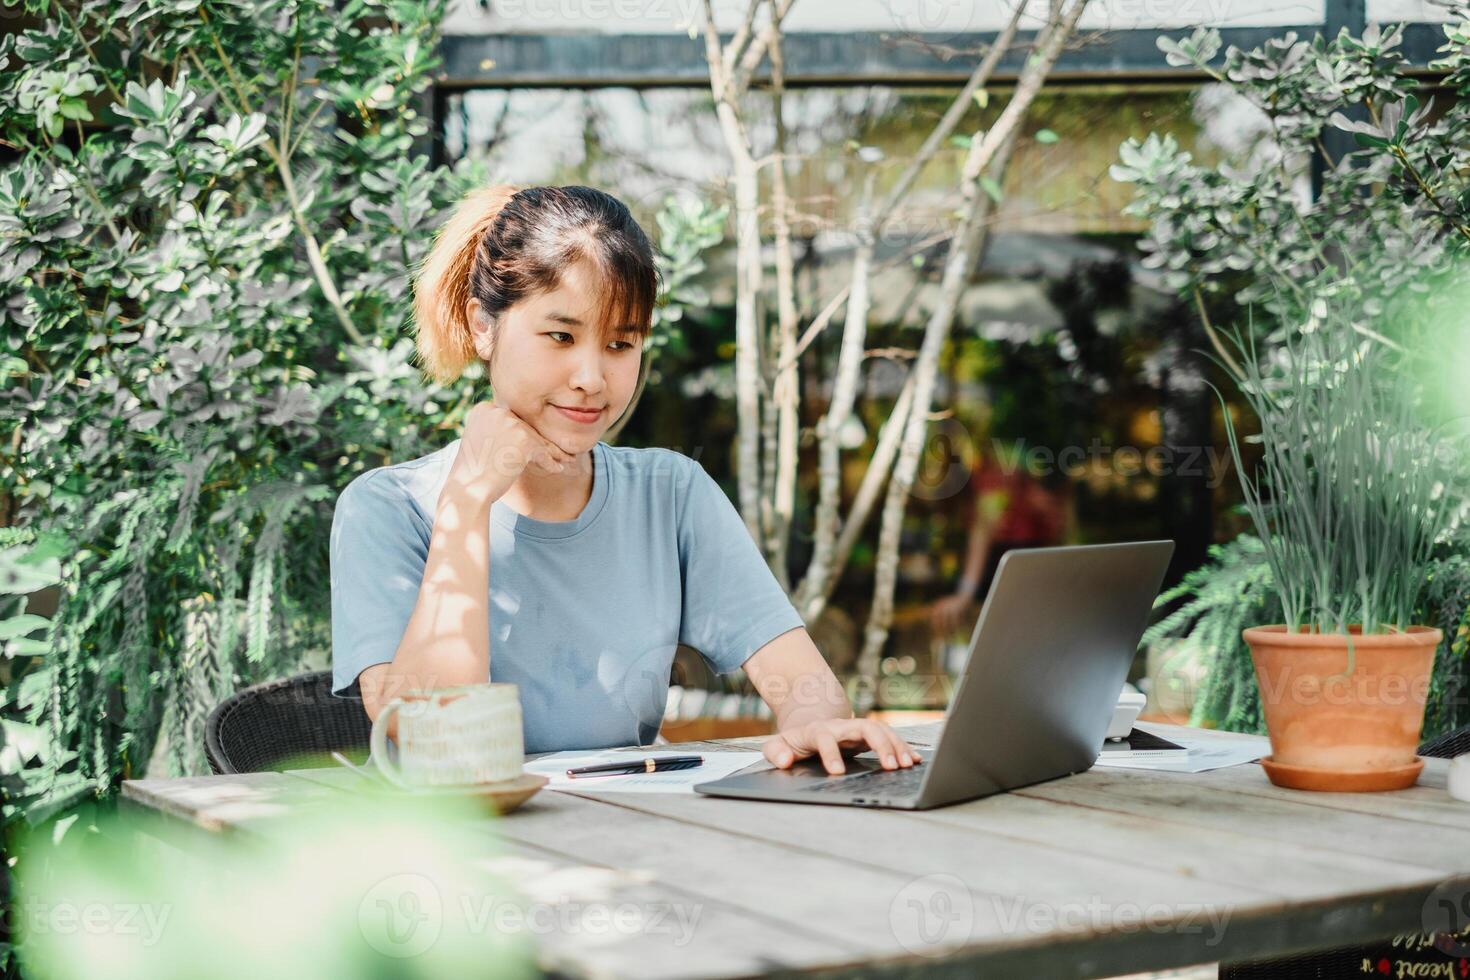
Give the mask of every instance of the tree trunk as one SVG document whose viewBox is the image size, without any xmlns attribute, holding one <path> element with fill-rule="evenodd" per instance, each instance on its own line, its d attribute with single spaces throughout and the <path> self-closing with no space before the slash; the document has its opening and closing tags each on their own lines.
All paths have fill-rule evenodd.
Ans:
<svg viewBox="0 0 1470 980">
<path fill-rule="evenodd" d="M 798 313 L 796 304 L 792 238 L 789 220 L 790 208 L 785 168 L 787 136 L 783 113 L 784 63 L 779 31 L 772 31 L 767 39 L 772 71 L 772 94 L 776 136 L 772 162 L 772 203 L 777 281 L 778 318 L 774 348 L 777 358 L 771 385 L 771 399 L 775 406 L 775 450 L 773 464 L 772 516 L 767 554 L 779 580 L 789 594 L 791 588 L 786 568 L 790 530 L 794 511 L 799 429 L 799 361 L 795 355 Z"/>
<path fill-rule="evenodd" d="M 714 102 L 723 137 L 732 157 L 735 213 L 737 229 L 736 358 L 737 456 L 738 506 L 752 539 L 763 544 L 761 453 L 761 342 L 758 304 L 762 285 L 758 171 L 739 111 L 739 101 L 772 36 L 776 34 L 792 0 L 784 0 L 772 9 L 771 21 L 758 39 L 753 36 L 753 24 L 764 0 L 751 0 L 741 26 L 728 45 L 722 49 L 715 26 L 712 0 L 705 0 L 705 50 Z"/>
<path fill-rule="evenodd" d="M 1076 23 L 1088 0 L 1073 0 L 1063 15 L 1055 9 L 1037 52 L 1029 59 L 1009 104 L 981 141 L 972 144 L 963 170 L 961 227 L 951 242 L 942 276 L 938 302 L 929 320 L 915 366 L 913 402 L 884 506 L 875 576 L 875 591 L 858 664 L 860 681 L 855 712 L 860 716 L 872 708 L 880 657 L 891 623 L 902 522 L 926 433 L 939 356 L 951 329 L 958 302 L 981 246 L 992 201 L 978 181 L 989 171 L 999 183 L 1019 132 L 1019 126 Z"/>
<path fill-rule="evenodd" d="M 857 243 L 851 271 L 845 323 L 831 401 L 817 428 L 819 460 L 818 501 L 815 514 L 813 557 L 796 596 L 798 609 L 811 612 L 809 623 L 820 612 L 835 585 L 834 567 L 846 564 L 847 554 L 835 548 L 841 498 L 840 431 L 852 411 L 865 341 L 870 298 L 869 283 L 877 238 L 925 165 L 946 142 L 963 117 L 975 93 L 987 83 L 1016 34 L 1023 5 L 1019 5 L 1010 20 L 958 95 L 876 211 L 872 204 L 875 173 L 870 170 L 864 184 L 857 215 Z"/>
</svg>

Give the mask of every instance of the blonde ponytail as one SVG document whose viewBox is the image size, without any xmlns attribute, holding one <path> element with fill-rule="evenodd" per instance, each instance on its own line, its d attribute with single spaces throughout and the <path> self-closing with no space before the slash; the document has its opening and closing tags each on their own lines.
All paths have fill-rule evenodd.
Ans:
<svg viewBox="0 0 1470 980">
<path fill-rule="evenodd" d="M 417 357 L 421 370 L 442 384 L 451 384 L 460 377 L 464 370 L 478 359 L 466 315 L 466 307 L 471 295 L 471 278 L 476 257 L 484 237 L 508 201 L 520 188 L 510 185 L 498 185 L 473 191 L 460 201 L 452 215 L 439 231 L 432 249 L 424 261 L 416 279 L 414 305 Z"/>
</svg>

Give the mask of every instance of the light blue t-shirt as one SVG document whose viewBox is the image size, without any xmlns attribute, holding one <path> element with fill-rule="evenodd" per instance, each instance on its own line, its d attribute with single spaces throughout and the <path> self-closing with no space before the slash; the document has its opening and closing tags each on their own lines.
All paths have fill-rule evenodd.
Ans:
<svg viewBox="0 0 1470 980">
<path fill-rule="evenodd" d="M 768 641 L 804 623 L 775 578 L 731 502 L 698 462 L 671 450 L 614 447 L 599 442 L 594 447 L 592 496 L 576 520 L 554 523 L 524 517 L 497 500 L 490 516 L 490 679 L 519 685 L 526 752 L 652 744 L 662 723 L 676 644 L 691 645 L 719 673 L 733 672 Z M 421 458 L 364 472 L 345 487 L 337 502 L 330 542 L 334 695 L 360 699 L 357 677 L 368 666 L 392 661 L 418 597 L 439 496 L 459 447 L 459 440 Z"/>
</svg>

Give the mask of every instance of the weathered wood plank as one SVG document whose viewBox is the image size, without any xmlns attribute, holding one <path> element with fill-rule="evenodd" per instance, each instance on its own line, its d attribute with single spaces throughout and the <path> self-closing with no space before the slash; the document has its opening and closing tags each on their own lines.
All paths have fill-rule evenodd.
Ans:
<svg viewBox="0 0 1470 980">
<path fill-rule="evenodd" d="M 1425 831 L 1433 827 L 1449 828 L 1452 840 L 1463 840 L 1452 832 L 1470 832 L 1470 807 L 1451 798 L 1446 791 L 1448 760 L 1428 759 L 1418 785 L 1405 790 L 1380 793 L 1335 794 L 1289 790 L 1272 785 L 1259 765 L 1249 764 L 1190 774 L 1098 767 L 1077 776 L 1022 789 L 1016 793 L 1051 792 L 1059 787 L 1099 789 L 1124 793 L 1151 786 L 1169 787 L 1171 803 L 1187 805 L 1189 792 L 1199 792 L 1201 809 L 1216 810 L 1223 805 L 1233 810 L 1243 805 L 1239 800 L 1222 804 L 1221 794 L 1255 796 L 1299 806 L 1325 808 L 1413 823 Z M 1222 741 L 1243 738 L 1237 734 L 1153 723 L 1139 725 L 1166 738 L 1183 733 L 1195 740 Z M 1310 809 L 1298 816 L 1321 817 Z"/>
<path fill-rule="evenodd" d="M 541 938 L 544 967 L 582 976 L 743 976 L 757 974 L 820 976 L 1014 975 L 1092 977 L 1355 942 L 1414 928 L 1433 884 L 1470 869 L 1470 806 L 1460 811 L 1443 790 L 1444 764 L 1432 759 L 1419 788 L 1395 794 L 1308 794 L 1272 788 L 1256 765 L 1196 774 L 1100 769 L 976 801 L 920 813 L 690 796 L 541 792 L 514 814 L 482 825 L 515 855 L 558 870 L 600 868 L 632 875 L 646 900 L 700 915 L 687 944 L 631 933 L 599 944 L 560 931 Z M 292 780 L 341 801 L 359 777 L 345 770 L 311 770 L 283 776 L 203 777 L 204 783 L 124 788 L 124 793 L 202 825 L 289 837 L 291 805 L 281 803 L 282 782 Z M 760 748 L 759 738 L 680 744 L 696 751 Z M 914 945 L 914 923 L 926 924 L 938 912 L 939 938 Z M 331 798 L 305 795 L 302 807 L 331 806 Z M 963 903 L 935 909 L 937 895 Z"/>
<path fill-rule="evenodd" d="M 1464 870 L 1470 860 L 1470 832 L 1403 821 L 1385 826 L 1385 818 L 1349 811 L 1307 806 L 1294 800 L 1267 798 L 1220 788 L 1206 789 L 1165 777 L 1138 778 L 1138 774 L 1119 775 L 1095 771 L 1014 791 L 1019 795 L 1101 810 L 1158 818 L 1193 828 L 1246 832 L 1258 838 L 1301 847 L 1332 850 L 1345 854 L 1363 854 L 1433 871 Z"/>
<path fill-rule="evenodd" d="M 637 874 L 619 875 L 612 889 L 583 862 L 499 835 L 493 845 L 487 834 L 486 867 L 511 882 L 527 898 L 520 919 L 531 930 L 538 966 L 549 974 L 588 978 L 635 977 L 655 979 L 753 976 L 860 958 L 862 952 L 847 944 L 820 939 L 798 925 L 776 921 L 764 914 L 752 916 L 728 903 L 675 889 L 660 881 L 641 880 Z M 292 822 L 299 800 L 340 809 L 356 776 L 345 770 L 312 770 L 312 779 L 295 778 L 298 774 L 259 773 L 244 779 L 224 777 L 136 781 L 155 785 L 123 787 L 128 804 L 175 820 L 180 833 L 171 833 L 153 849 L 188 855 L 193 834 L 210 829 L 244 835 L 253 841 L 287 847 L 292 845 Z M 537 922 L 561 923 L 570 915 L 578 927 L 570 931 L 537 927 Z M 752 943 L 753 935 L 768 937 L 770 943 Z M 487 819 L 487 831 L 498 824 Z"/>
<path fill-rule="evenodd" d="M 989 802 L 992 809 L 1014 810 L 1017 805 L 1005 795 L 925 812 L 875 810 L 865 808 L 719 798 L 681 794 L 597 794 L 586 792 L 588 800 L 702 829 L 718 828 L 728 834 L 778 843 L 791 850 L 834 858 L 838 861 L 894 871 L 911 878 L 940 873 L 959 875 L 979 893 L 1007 897 L 1025 895 L 1036 901 L 1055 902 L 1079 893 L 1104 895 L 1110 901 L 1255 901 L 1277 894 L 1260 882 L 1214 880 L 1174 866 L 1139 866 L 1111 848 L 1066 847 L 1036 836 L 999 832 L 978 822 L 928 820 L 928 814 L 959 812 Z M 1074 810 L 1071 836 L 1078 831 Z"/>
<path fill-rule="evenodd" d="M 1116 858 L 1059 851 L 1051 846 L 914 821 L 909 815 L 856 808 L 719 799 L 683 794 L 600 794 L 590 791 L 538 793 L 536 820 L 520 819 L 521 810 L 495 825 L 495 833 L 579 860 L 606 866 L 649 870 L 678 890 L 725 898 L 751 913 L 771 914 L 783 921 L 804 923 L 809 934 L 860 945 L 872 956 L 901 956 L 904 951 L 895 933 L 895 907 L 910 891 L 923 896 L 927 877 L 968 890 L 971 905 L 965 940 L 996 945 L 1033 941 L 1032 927 L 1059 920 L 1051 938 L 1093 935 L 1097 925 L 1087 916 L 1127 916 L 1149 910 L 1161 923 L 1171 910 L 1183 919 L 1271 897 L 1259 887 L 1202 881 L 1178 872 L 1123 867 Z M 348 787 L 337 773 L 323 775 Z"/>
<path fill-rule="evenodd" d="M 1066 852 L 1112 856 L 1129 867 L 1140 866 L 1172 871 L 1198 881 L 1217 881 L 1252 887 L 1280 897 L 1297 900 L 1320 897 L 1377 884 L 1408 884 L 1434 879 L 1438 872 L 1366 854 L 1355 854 L 1260 838 L 1241 827 L 1231 831 L 1173 822 L 1148 815 L 1126 815 L 1097 809 L 1083 810 L 1069 804 L 1014 793 L 995 798 L 989 805 L 961 805 L 920 812 L 915 818 L 1009 838 L 1036 841 Z M 1279 873 L 1287 863 L 1293 871 L 1286 877 Z"/>
<path fill-rule="evenodd" d="M 265 772 L 158 779 L 125 780 L 120 791 L 123 798 L 156 811 L 186 820 L 205 830 L 222 831 L 252 819 L 271 816 L 288 816 L 301 807 L 319 803 L 330 805 L 340 802 L 329 788 L 293 781 L 276 773 Z"/>
<path fill-rule="evenodd" d="M 1121 883 L 1103 886 L 1059 863 L 1018 868 L 1020 895 L 981 892 L 988 865 L 1007 863 L 1017 849 L 1002 842 L 977 846 L 973 832 L 967 840 L 939 840 L 938 847 L 950 853 L 943 870 L 930 872 L 936 879 L 952 878 L 968 886 L 968 902 L 945 937 L 944 966 L 948 971 L 979 970 L 985 975 L 1104 976 L 1126 971 L 1262 955 L 1262 949 L 1290 949 L 1339 944 L 1400 931 L 1416 923 L 1433 882 L 1401 887 L 1378 884 L 1369 890 L 1290 902 L 1254 894 L 1232 900 L 1221 896 L 1222 886 L 1182 880 L 1170 891 L 1158 887 L 1159 875 L 1118 862 L 1107 868 Z M 915 815 L 846 808 L 640 794 L 587 800 L 588 804 L 633 809 L 651 818 L 658 811 L 709 804 L 730 813 L 729 826 L 763 844 L 770 827 L 750 822 L 757 815 L 795 807 L 820 824 L 818 830 L 828 841 L 825 848 L 860 871 L 878 861 L 917 877 L 898 891 L 870 893 L 850 870 L 818 882 L 797 872 L 794 882 L 776 875 L 767 909 L 805 922 L 805 909 L 793 909 L 792 888 L 814 892 L 829 917 L 871 922 L 875 911 L 887 910 L 890 951 L 887 956 L 870 951 L 847 965 L 859 975 L 918 974 L 937 965 L 929 957 L 901 948 L 902 898 L 920 884 L 926 843 L 934 844 L 934 828 L 921 828 L 915 849 L 904 849 L 910 834 L 897 829 L 876 849 L 843 818 L 889 817 L 917 822 Z M 739 882 L 750 872 L 750 846 L 734 845 L 710 867 L 711 885 L 700 885 L 705 868 L 690 869 L 696 883 L 681 888 L 707 887 L 745 902 Z M 618 841 L 629 836 L 623 823 L 601 815 L 602 829 L 577 844 L 579 858 L 590 853 L 614 866 L 626 866 L 629 856 L 594 841 L 600 836 Z M 693 823 L 684 830 L 659 832 L 661 838 L 686 842 L 707 828 Z M 794 826 L 791 819 L 775 816 L 777 828 Z M 1070 855 L 1072 866 L 1089 863 L 1085 856 Z M 630 845 L 640 855 L 644 847 L 635 838 Z M 784 847 L 793 848 L 788 830 Z"/>
<path fill-rule="evenodd" d="M 1272 784 L 1259 764 L 1199 774 L 1210 777 L 1204 785 L 1269 799 L 1287 799 L 1304 806 L 1345 811 L 1410 822 L 1462 830 L 1470 828 L 1470 804 L 1451 797 L 1447 790 L 1449 759 L 1426 759 L 1426 765 L 1417 785 L 1403 790 L 1369 793 L 1334 793 L 1285 789 Z"/>
</svg>

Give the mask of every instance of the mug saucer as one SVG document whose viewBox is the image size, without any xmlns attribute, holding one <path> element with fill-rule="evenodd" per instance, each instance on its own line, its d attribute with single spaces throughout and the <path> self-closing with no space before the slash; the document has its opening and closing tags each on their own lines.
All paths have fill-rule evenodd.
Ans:
<svg viewBox="0 0 1470 980">
<path fill-rule="evenodd" d="M 550 782 L 549 778 L 543 775 L 523 772 L 514 779 L 489 783 L 457 784 L 403 788 L 390 783 L 379 773 L 379 791 L 394 796 L 432 799 L 437 798 L 469 798 L 486 803 L 494 812 L 502 814 L 511 812 Z"/>
</svg>

